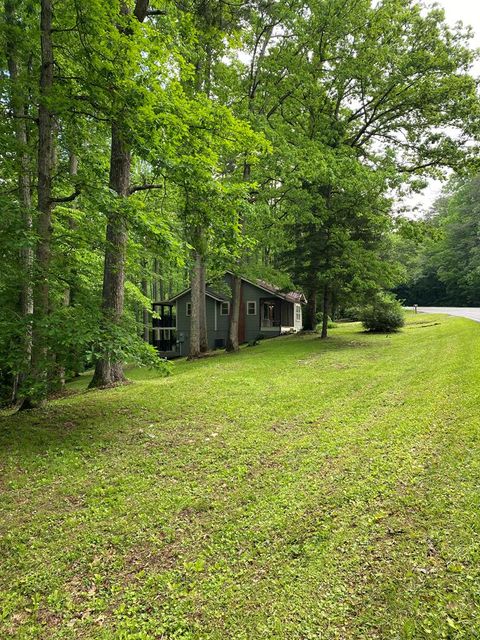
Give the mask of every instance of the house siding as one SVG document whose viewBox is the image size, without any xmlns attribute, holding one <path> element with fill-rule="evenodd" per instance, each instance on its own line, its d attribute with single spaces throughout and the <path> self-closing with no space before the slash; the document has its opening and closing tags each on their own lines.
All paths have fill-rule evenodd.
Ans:
<svg viewBox="0 0 480 640">
<path fill-rule="evenodd" d="M 216 339 L 222 339 L 226 341 L 228 330 L 228 316 L 220 316 L 220 303 L 207 295 L 206 300 L 206 309 L 207 329 L 208 345 L 209 349 L 215 349 Z M 177 335 L 179 340 L 183 345 L 181 355 L 188 355 L 190 340 L 190 316 L 186 316 L 186 311 L 187 303 L 191 303 L 191 292 L 190 290 L 176 300 L 177 308 Z M 215 323 L 215 313 L 217 316 L 217 322 Z M 215 324 L 218 328 L 215 331 Z"/>
<path fill-rule="evenodd" d="M 244 313 L 247 314 L 247 304 L 250 300 L 256 303 L 256 311 L 255 315 L 245 315 L 245 340 L 248 342 L 252 342 L 258 337 L 261 332 L 261 316 L 260 299 L 266 295 L 263 291 L 246 282 L 242 282 L 242 297 L 244 305 Z"/>
</svg>

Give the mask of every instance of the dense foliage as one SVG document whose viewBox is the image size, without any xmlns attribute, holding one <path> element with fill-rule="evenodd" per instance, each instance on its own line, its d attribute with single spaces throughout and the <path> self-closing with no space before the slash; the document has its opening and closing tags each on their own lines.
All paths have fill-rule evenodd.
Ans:
<svg viewBox="0 0 480 640">
<path fill-rule="evenodd" d="M 398 244 L 402 251 L 407 274 L 405 283 L 397 288 L 398 295 L 410 304 L 416 304 L 438 306 L 480 306 L 480 176 L 470 179 L 456 180 L 445 190 L 444 194 L 436 203 L 426 220 L 421 222 L 422 230 L 420 235 L 399 239 Z"/>
<path fill-rule="evenodd" d="M 469 29 L 447 27 L 442 11 L 415 0 L 256 0 L 239 2 L 152 0 L 56 0 L 4 0 L 1 24 L 1 90 L 0 163 L 1 177 L 0 370 L 2 399 L 32 406 L 86 367 L 95 366 L 93 385 L 101 387 L 123 382 L 123 362 L 130 360 L 167 370 L 148 343 L 152 299 L 161 299 L 192 281 L 191 357 L 206 350 L 204 284 L 227 269 L 303 290 L 308 299 L 305 328 L 315 328 L 318 307 L 323 313 L 322 337 L 327 337 L 327 320 L 337 309 L 358 304 L 401 282 L 402 274 L 391 214 L 392 195 L 421 188 L 424 177 L 439 175 L 446 168 L 468 170 L 476 158 L 480 107 L 475 79 L 469 73 L 477 54 L 469 47 Z M 239 301 L 234 286 L 229 349 L 237 350 Z"/>
<path fill-rule="evenodd" d="M 390 294 L 382 293 L 376 295 L 374 299 L 361 310 L 360 318 L 365 329 L 368 331 L 380 333 L 389 333 L 397 331 L 405 324 L 404 312 L 400 302 Z"/>
</svg>

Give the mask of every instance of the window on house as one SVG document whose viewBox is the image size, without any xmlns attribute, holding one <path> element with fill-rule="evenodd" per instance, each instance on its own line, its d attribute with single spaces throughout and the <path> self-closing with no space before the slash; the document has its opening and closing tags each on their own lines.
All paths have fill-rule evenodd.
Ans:
<svg viewBox="0 0 480 640">
<path fill-rule="evenodd" d="M 256 302 L 254 301 L 248 301 L 247 304 L 247 315 L 256 315 L 257 311 L 256 306 Z"/>
<path fill-rule="evenodd" d="M 186 305 L 186 316 L 191 316 L 191 302 L 187 302 Z"/>
<path fill-rule="evenodd" d="M 301 305 L 299 304 L 298 303 L 295 307 L 296 320 L 297 322 L 301 322 L 302 318 L 302 314 Z"/>
<path fill-rule="evenodd" d="M 223 316 L 228 316 L 230 311 L 230 303 L 228 302 L 221 302 L 220 307 L 220 315 Z"/>
</svg>

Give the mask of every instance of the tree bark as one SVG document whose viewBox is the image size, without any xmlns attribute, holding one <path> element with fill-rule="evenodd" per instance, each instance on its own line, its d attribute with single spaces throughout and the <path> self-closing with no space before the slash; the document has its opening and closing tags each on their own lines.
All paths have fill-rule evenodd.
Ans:
<svg viewBox="0 0 480 640">
<path fill-rule="evenodd" d="M 127 224 L 121 212 L 113 210 L 109 213 L 107 222 L 102 299 L 102 307 L 105 325 L 119 324 L 123 315 L 124 303 L 125 269 L 126 250 L 128 237 Z M 129 196 L 131 155 L 128 144 L 124 140 L 120 127 L 115 122 L 112 126 L 111 139 L 110 175 L 109 185 L 119 196 L 125 198 Z M 107 354 L 97 361 L 93 378 L 89 387 L 105 387 L 124 382 L 123 363 L 111 355 Z"/>
<path fill-rule="evenodd" d="M 48 274 L 50 259 L 51 228 L 52 198 L 52 175 L 54 156 L 54 124 L 53 115 L 47 103 L 53 84 L 53 71 L 54 67 L 53 46 L 51 37 L 52 23 L 52 4 L 50 0 L 41 0 L 41 48 L 40 101 L 38 119 L 39 136 L 38 147 L 38 184 L 37 189 L 39 216 L 38 221 L 38 228 L 39 242 L 37 252 L 38 267 L 40 271 L 40 280 L 37 285 L 38 299 L 37 307 L 39 316 L 42 317 L 48 314 L 49 300 L 49 285 Z"/>
<path fill-rule="evenodd" d="M 323 291 L 323 305 L 322 324 L 321 339 L 326 339 L 328 336 L 329 307 L 330 295 L 329 287 L 325 283 Z"/>
<path fill-rule="evenodd" d="M 230 317 L 229 330 L 226 350 L 229 352 L 235 352 L 239 351 L 239 323 L 241 300 L 241 277 L 235 274 L 232 279 L 232 302 L 230 312 Z"/>
<path fill-rule="evenodd" d="M 162 289 L 159 282 L 159 262 L 157 258 L 153 258 L 153 271 L 152 288 L 152 292 L 153 302 L 157 302 L 163 299 L 163 294 Z"/>
<path fill-rule="evenodd" d="M 28 134 L 26 120 L 25 96 L 21 85 L 19 69 L 20 64 L 16 44 L 16 39 L 13 29 L 15 21 L 15 0 L 5 0 L 5 19 L 8 26 L 5 49 L 11 85 L 10 101 L 12 113 L 14 118 L 14 127 L 17 146 L 16 156 L 17 166 L 18 196 L 22 226 L 28 238 L 29 243 L 33 225 L 31 205 L 31 179 L 30 156 L 28 148 Z M 20 258 L 22 277 L 22 282 L 20 300 L 20 311 L 25 323 L 25 330 L 23 342 L 23 365 L 22 370 L 15 378 L 12 393 L 12 403 L 22 402 L 19 395 L 22 384 L 30 372 L 32 351 L 32 319 L 34 310 L 33 293 L 33 273 L 34 253 L 32 247 L 28 245 L 20 250 Z"/>
<path fill-rule="evenodd" d="M 232 284 L 232 300 L 230 312 L 229 327 L 226 350 L 229 352 L 235 352 L 239 351 L 239 339 L 238 335 L 241 306 L 241 277 L 234 274 Z M 245 161 L 243 169 L 243 182 L 249 182 L 251 174 L 251 165 Z M 240 221 L 240 225 L 242 236 L 245 232 L 245 219 L 241 215 Z M 237 268 L 241 268 L 242 259 L 240 258 L 237 264 Z M 254 98 L 249 93 L 249 106 Z"/>
<path fill-rule="evenodd" d="M 102 300 L 103 321 L 106 326 L 119 324 L 123 315 L 124 303 L 125 273 L 125 265 L 128 234 L 127 223 L 122 213 L 116 209 L 109 213 L 107 221 Z M 121 121 L 112 122 L 109 184 L 110 188 L 116 192 L 121 199 L 129 196 L 130 188 L 131 153 L 126 128 Z M 111 354 L 107 353 L 97 361 L 90 387 L 106 387 L 125 382 L 123 363 Z M 134 10 L 134 15 L 142 23 L 147 14 L 149 3 L 145 0 L 137 0 Z M 126 2 L 122 1 L 120 7 L 120 14 L 125 15 L 131 11 Z"/>
<path fill-rule="evenodd" d="M 148 308 L 144 307 L 142 311 L 143 336 L 143 340 L 148 343 L 150 342 L 150 320 L 151 316 Z M 141 287 L 143 295 L 148 298 L 148 293 L 149 291 L 147 275 L 146 271 L 148 262 L 144 261 L 143 266 L 143 274 L 141 283 Z"/>
<path fill-rule="evenodd" d="M 72 179 L 76 178 L 78 174 L 78 158 L 75 153 L 71 153 L 69 159 L 69 173 Z M 63 299 L 63 305 L 66 307 L 70 307 L 72 300 L 72 292 L 70 284 L 67 284 L 64 290 Z M 64 365 L 62 363 L 59 368 L 59 383 L 62 390 L 65 388 L 66 380 L 66 373 Z M 70 216 L 68 220 L 68 225 L 71 230 L 75 229 L 76 225 L 75 220 Z"/>
<path fill-rule="evenodd" d="M 54 117 L 48 102 L 53 85 L 54 59 L 52 37 L 52 25 L 53 13 L 51 0 L 41 0 L 40 27 L 41 55 L 41 63 L 39 89 L 37 181 L 37 191 L 38 207 L 36 264 L 38 276 L 35 288 L 35 319 L 32 346 L 32 374 L 42 386 L 39 394 L 41 402 L 45 400 L 47 392 L 47 361 L 48 357 L 43 325 L 49 313 L 49 272 L 51 252 L 52 217 L 52 179 L 54 159 Z M 34 399 L 26 397 L 21 408 L 29 408 L 37 403 Z"/>
<path fill-rule="evenodd" d="M 194 265 L 192 270 L 191 283 L 191 307 L 190 330 L 190 343 L 188 359 L 194 359 L 200 357 L 200 321 L 201 305 L 200 301 L 201 295 L 201 282 L 202 258 L 200 253 L 196 251 Z"/>
</svg>

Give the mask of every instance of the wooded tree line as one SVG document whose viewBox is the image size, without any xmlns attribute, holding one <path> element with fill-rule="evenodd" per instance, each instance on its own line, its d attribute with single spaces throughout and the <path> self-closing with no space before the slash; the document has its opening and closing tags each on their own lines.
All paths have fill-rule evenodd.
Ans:
<svg viewBox="0 0 480 640">
<path fill-rule="evenodd" d="M 425 218 L 411 225 L 410 232 L 395 238 L 397 255 L 404 265 L 406 273 L 405 281 L 396 289 L 398 296 L 410 305 L 416 304 L 430 306 L 480 306 L 480 175 L 472 178 L 453 179 Z"/>
<path fill-rule="evenodd" d="M 441 9 L 429 9 L 415 0 L 138 0 L 4 0 L 1 26 L 2 48 L 0 155 L 1 171 L 0 374 L 3 398 L 30 407 L 64 384 L 66 377 L 94 365 L 93 386 L 103 387 L 124 381 L 124 361 L 165 367 L 147 342 L 151 303 L 192 281 L 191 357 L 207 350 L 204 285 L 228 269 L 235 274 L 228 349 L 238 350 L 239 275 L 259 276 L 281 286 L 302 288 L 308 299 L 305 328 L 315 328 L 318 310 L 323 311 L 323 337 L 331 311 L 398 284 L 402 270 L 395 253 L 392 201 L 402 191 L 420 188 L 424 178 L 450 168 L 465 171 L 476 164 L 479 114 L 477 82 L 469 73 L 474 57 L 468 29 L 447 27 Z"/>
</svg>

